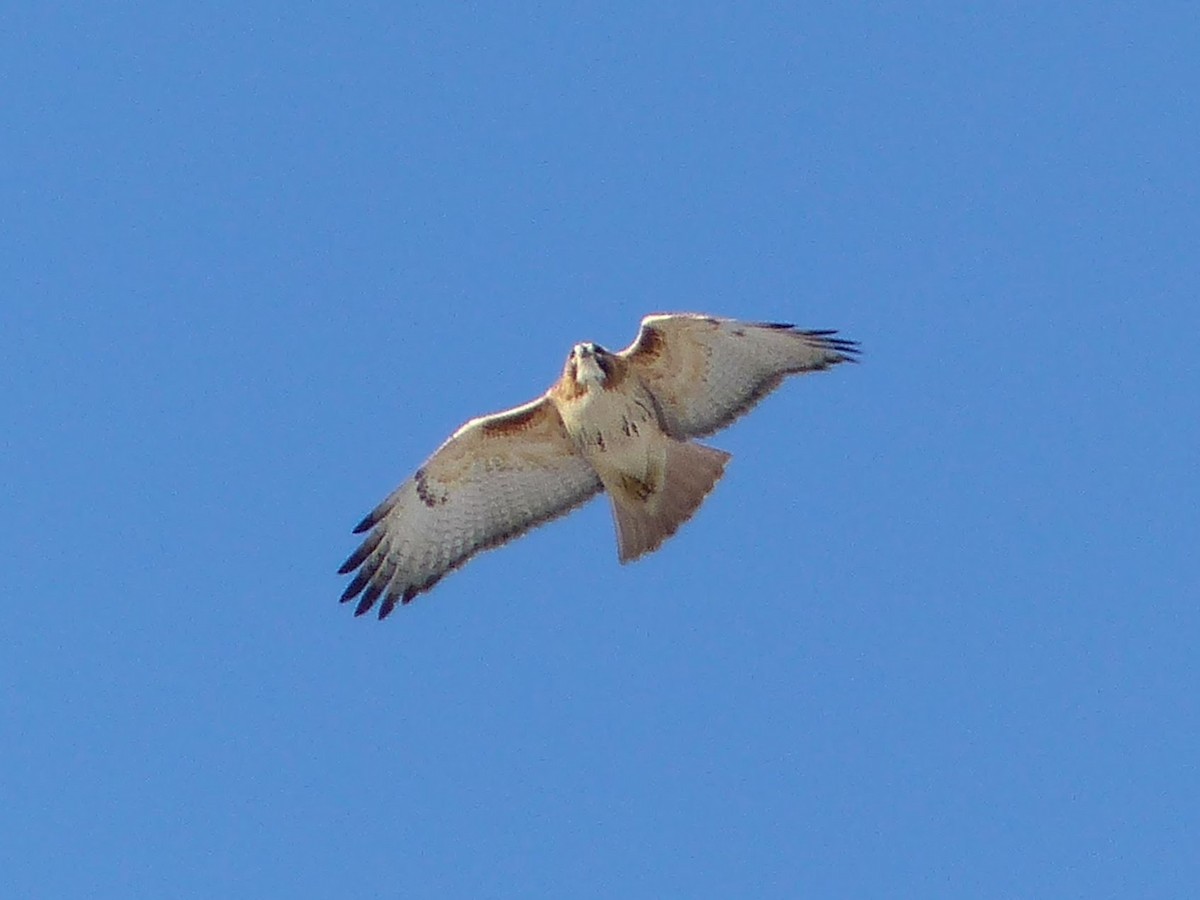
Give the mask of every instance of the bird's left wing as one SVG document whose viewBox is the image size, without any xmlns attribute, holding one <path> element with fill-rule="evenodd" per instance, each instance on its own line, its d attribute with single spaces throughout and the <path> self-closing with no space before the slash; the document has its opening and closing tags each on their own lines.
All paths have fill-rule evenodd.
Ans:
<svg viewBox="0 0 1200 900">
<path fill-rule="evenodd" d="M 387 616 L 398 602 L 407 603 L 480 551 L 495 547 L 582 504 L 602 488 L 593 468 L 577 453 L 552 402 L 545 397 L 508 411 L 472 420 L 462 427 L 405 482 L 355 527 L 355 533 L 370 531 L 366 539 L 339 569 L 342 575 L 358 570 L 341 597 L 342 603 L 359 597 L 354 614 L 366 613 L 382 596 L 379 618 Z"/>
<path fill-rule="evenodd" d="M 618 354 L 656 398 L 665 429 L 675 438 L 705 437 L 731 423 L 776 388 L 787 375 L 822 370 L 843 362 L 854 361 L 858 351 L 856 342 L 838 338 L 832 330 L 801 330 L 789 324 L 744 322 L 694 314 L 646 316 L 634 343 Z"/>
</svg>

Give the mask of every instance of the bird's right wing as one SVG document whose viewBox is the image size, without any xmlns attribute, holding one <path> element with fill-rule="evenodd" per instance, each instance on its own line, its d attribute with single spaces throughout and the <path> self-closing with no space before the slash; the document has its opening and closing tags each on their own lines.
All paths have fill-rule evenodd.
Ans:
<svg viewBox="0 0 1200 900">
<path fill-rule="evenodd" d="M 354 614 L 366 613 L 381 596 L 380 619 L 388 615 L 398 602 L 407 603 L 478 552 L 501 544 L 584 503 L 602 488 L 591 466 L 578 455 L 552 402 L 545 397 L 508 411 L 472 420 L 457 431 L 415 474 L 388 497 L 353 530 L 370 534 L 338 570 L 343 575 L 358 570 L 341 597 L 342 603 L 359 597 Z"/>
</svg>

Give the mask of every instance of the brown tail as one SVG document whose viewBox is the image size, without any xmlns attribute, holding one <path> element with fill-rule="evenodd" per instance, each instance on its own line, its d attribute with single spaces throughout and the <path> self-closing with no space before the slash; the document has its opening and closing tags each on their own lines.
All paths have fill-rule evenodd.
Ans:
<svg viewBox="0 0 1200 900">
<path fill-rule="evenodd" d="M 626 563 L 656 549 L 694 514 L 721 476 L 731 454 L 698 444 L 668 439 L 663 470 L 655 485 L 626 477 L 617 485 L 609 485 L 616 526 L 620 562 Z"/>
</svg>

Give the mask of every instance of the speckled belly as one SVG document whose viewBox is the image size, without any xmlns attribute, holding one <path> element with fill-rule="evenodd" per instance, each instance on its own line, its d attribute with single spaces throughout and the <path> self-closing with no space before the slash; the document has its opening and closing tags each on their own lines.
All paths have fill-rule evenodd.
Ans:
<svg viewBox="0 0 1200 900">
<path fill-rule="evenodd" d="M 652 402 L 648 396 L 632 395 L 620 390 L 605 390 L 596 388 L 569 402 L 560 409 L 566 428 L 584 456 L 589 460 L 603 479 L 610 473 L 617 472 L 643 480 L 661 468 L 663 434 L 659 426 Z"/>
</svg>

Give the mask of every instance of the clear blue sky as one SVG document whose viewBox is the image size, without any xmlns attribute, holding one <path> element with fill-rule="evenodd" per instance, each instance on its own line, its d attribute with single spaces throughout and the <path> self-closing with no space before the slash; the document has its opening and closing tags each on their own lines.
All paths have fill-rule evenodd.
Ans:
<svg viewBox="0 0 1200 900">
<path fill-rule="evenodd" d="M 1 16 L 0 454 L 5 582 L 0 671 L 0 893 L 5 897 L 1194 897 L 1200 894 L 1200 473 L 1200 300 L 1200 17 L 1185 3 L 613 4 L 21 4 Z M 465 419 L 537 396 L 579 339 L 624 347 L 646 312 L 686 310 L 836 329 L 864 344 L 864 364 L 796 380 L 712 443 L 735 454 L 727 476 L 698 516 L 656 556 L 619 567 L 608 510 L 600 502 L 473 563 L 382 624 L 336 604 L 353 524 Z"/>
</svg>

